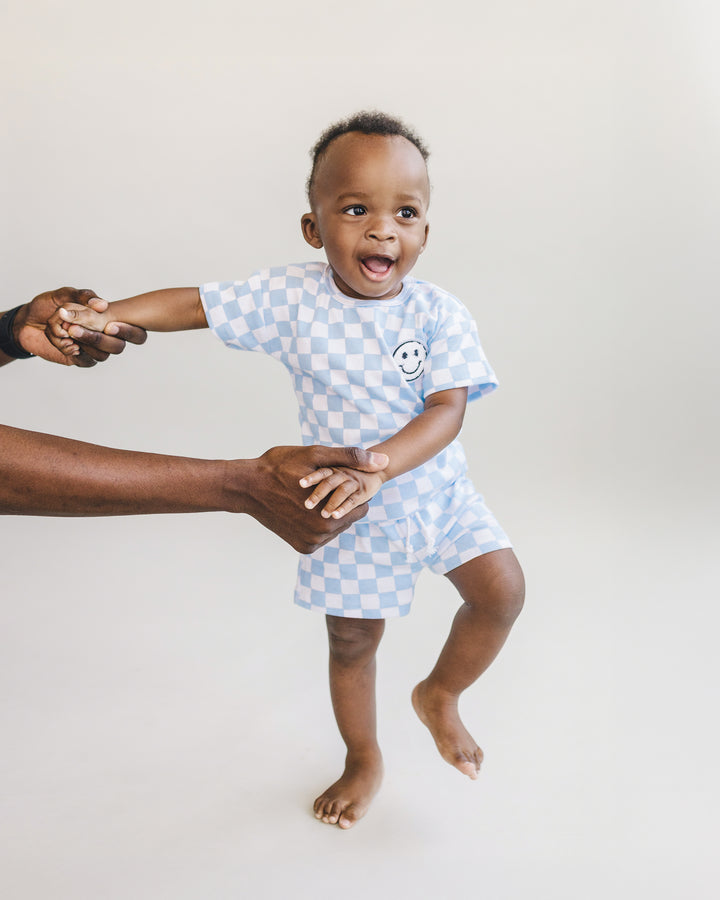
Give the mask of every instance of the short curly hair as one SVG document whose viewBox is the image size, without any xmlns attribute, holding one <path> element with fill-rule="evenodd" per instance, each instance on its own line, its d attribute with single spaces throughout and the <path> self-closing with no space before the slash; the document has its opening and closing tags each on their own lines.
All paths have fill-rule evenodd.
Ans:
<svg viewBox="0 0 720 900">
<path fill-rule="evenodd" d="M 409 127 L 400 119 L 376 110 L 360 111 L 348 118 L 339 121 L 329 126 L 321 135 L 309 152 L 312 159 L 312 168 L 306 183 L 307 198 L 312 204 L 312 194 L 317 166 L 332 142 L 339 137 L 347 133 L 356 132 L 368 135 L 395 136 L 404 137 L 418 149 L 426 163 L 430 154 L 426 145 L 413 129 Z"/>
</svg>

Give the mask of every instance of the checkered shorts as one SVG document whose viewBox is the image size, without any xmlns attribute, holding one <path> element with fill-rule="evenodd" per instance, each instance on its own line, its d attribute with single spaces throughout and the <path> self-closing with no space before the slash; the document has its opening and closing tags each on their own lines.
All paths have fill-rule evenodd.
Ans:
<svg viewBox="0 0 720 900">
<path fill-rule="evenodd" d="M 491 551 L 512 547 L 509 539 L 468 479 L 462 479 L 438 494 L 418 511 L 403 519 L 379 523 L 360 520 L 315 553 L 300 557 L 294 603 L 333 616 L 362 618 L 386 618 L 406 615 L 409 611 L 419 573 L 426 568 L 438 574 L 446 574 L 471 559 Z"/>
</svg>

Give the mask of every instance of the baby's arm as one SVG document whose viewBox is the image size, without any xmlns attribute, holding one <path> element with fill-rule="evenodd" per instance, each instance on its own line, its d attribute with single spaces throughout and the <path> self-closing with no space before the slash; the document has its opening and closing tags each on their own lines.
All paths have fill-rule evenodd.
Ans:
<svg viewBox="0 0 720 900">
<path fill-rule="evenodd" d="M 76 304 L 65 304 L 49 319 L 46 333 L 50 341 L 66 355 L 74 355 L 80 350 L 73 341 L 73 325 L 113 334 L 115 323 L 123 321 L 153 331 L 176 331 L 207 327 L 207 322 L 197 288 L 175 288 L 150 292 L 123 300 L 110 303 L 104 314 Z"/>
<path fill-rule="evenodd" d="M 416 467 L 429 460 L 447 446 L 460 433 L 467 401 L 467 387 L 460 387 L 434 393 L 427 398 L 423 412 L 412 420 L 391 438 L 369 449 L 387 454 L 390 460 L 386 470 L 376 473 L 367 473 L 345 468 L 323 468 L 307 475 L 300 482 L 302 487 L 316 486 L 305 503 L 310 509 L 330 495 L 322 511 L 324 517 L 340 518 L 359 503 L 367 502 L 377 492 L 384 482 Z"/>
</svg>

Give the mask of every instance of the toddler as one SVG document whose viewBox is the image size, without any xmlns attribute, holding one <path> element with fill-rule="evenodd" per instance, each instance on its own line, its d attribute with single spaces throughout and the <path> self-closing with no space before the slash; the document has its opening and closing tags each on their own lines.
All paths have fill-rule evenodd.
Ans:
<svg viewBox="0 0 720 900">
<path fill-rule="evenodd" d="M 327 263 L 314 262 L 257 272 L 244 282 L 209 283 L 201 287 L 158 291 L 114 303 L 102 314 L 67 305 L 49 325 L 54 342 L 67 354 L 75 353 L 71 322 L 101 330 L 120 320 L 156 331 L 209 327 L 231 348 L 261 351 L 280 360 L 290 371 L 299 403 L 304 443 L 366 447 L 389 455 L 387 469 L 374 475 L 346 468 L 311 471 L 300 483 L 308 491 L 307 508 L 322 504 L 323 516 L 341 517 L 357 504 L 369 501 L 369 514 L 320 550 L 300 558 L 295 603 L 325 614 L 329 639 L 331 699 L 347 754 L 343 774 L 314 801 L 314 813 L 323 822 L 349 829 L 365 814 L 382 781 L 382 759 L 376 736 L 375 657 L 387 618 L 408 614 L 418 573 L 424 568 L 446 575 L 463 600 L 433 670 L 411 693 L 414 710 L 430 732 L 443 759 L 474 780 L 483 754 L 458 715 L 458 697 L 482 674 L 500 650 L 523 604 L 524 578 L 507 537 L 468 478 L 464 453 L 457 439 L 468 402 L 494 390 L 498 383 L 482 351 L 474 322 L 462 303 L 445 291 L 410 274 L 427 241 L 430 191 L 426 148 L 418 136 L 398 120 L 380 113 L 362 113 L 330 127 L 315 145 L 308 187 L 309 210 L 300 223 L 309 246 L 326 251 Z"/>
</svg>

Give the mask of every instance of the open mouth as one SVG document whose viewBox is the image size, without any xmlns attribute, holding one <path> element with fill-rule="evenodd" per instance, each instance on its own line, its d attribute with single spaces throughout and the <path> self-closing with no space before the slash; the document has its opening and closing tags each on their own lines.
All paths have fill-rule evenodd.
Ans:
<svg viewBox="0 0 720 900">
<path fill-rule="evenodd" d="M 395 262 L 392 258 L 376 255 L 366 257 L 361 260 L 363 266 L 372 276 L 379 277 L 385 276 L 392 268 Z"/>
</svg>

